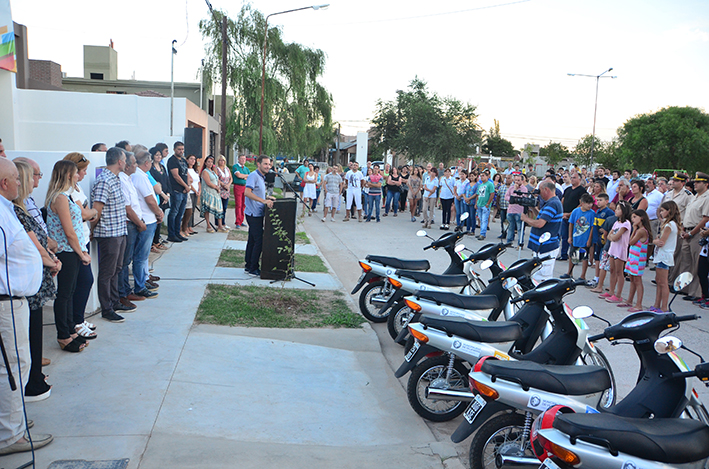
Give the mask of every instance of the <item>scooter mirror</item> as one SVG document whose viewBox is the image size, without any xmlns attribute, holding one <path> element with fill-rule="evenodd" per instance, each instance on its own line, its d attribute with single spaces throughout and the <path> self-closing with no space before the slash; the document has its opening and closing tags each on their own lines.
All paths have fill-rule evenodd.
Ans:
<svg viewBox="0 0 709 469">
<path fill-rule="evenodd" d="M 682 346 L 682 342 L 679 338 L 672 336 L 666 336 L 657 340 L 654 345 L 655 350 L 660 354 L 664 354 L 678 350 Z"/>
<path fill-rule="evenodd" d="M 551 234 L 550 232 L 546 232 L 542 234 L 539 239 L 539 244 L 542 244 L 550 240 L 551 236 Z"/>
<path fill-rule="evenodd" d="M 460 215 L 460 221 L 464 221 L 468 219 L 469 218 L 469 214 L 468 212 L 464 212 L 464 213 Z"/>
<path fill-rule="evenodd" d="M 481 263 L 481 269 L 486 270 L 490 268 L 493 264 L 493 261 L 489 259 L 487 259 Z"/>
<path fill-rule="evenodd" d="M 454 251 L 457 253 L 459 253 L 466 249 L 465 245 L 463 244 L 459 244 L 455 246 Z"/>
<path fill-rule="evenodd" d="M 416 236 L 419 237 L 425 237 L 427 236 L 427 232 L 424 230 L 419 230 L 416 232 Z"/>
<path fill-rule="evenodd" d="M 592 308 L 591 308 L 587 306 L 579 306 L 575 308 L 574 308 L 572 312 L 572 314 L 573 318 L 578 319 L 584 319 L 593 316 L 594 312 L 593 312 Z"/>
<path fill-rule="evenodd" d="M 507 290 L 511 290 L 512 289 L 518 284 L 518 280 L 516 278 L 512 277 L 511 278 L 507 278 L 503 283 L 503 287 Z"/>
<path fill-rule="evenodd" d="M 683 272 L 678 276 L 673 284 L 675 291 L 679 291 L 683 289 L 689 285 L 693 280 L 693 275 L 689 272 Z"/>
</svg>

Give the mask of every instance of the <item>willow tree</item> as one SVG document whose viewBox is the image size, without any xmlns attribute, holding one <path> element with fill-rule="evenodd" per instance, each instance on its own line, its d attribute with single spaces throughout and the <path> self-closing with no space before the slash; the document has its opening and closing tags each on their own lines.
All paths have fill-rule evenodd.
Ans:
<svg viewBox="0 0 709 469">
<path fill-rule="evenodd" d="M 310 155 L 329 144 L 333 137 L 332 114 L 332 96 L 318 81 L 324 71 L 325 55 L 322 50 L 308 48 L 299 44 L 284 42 L 279 27 L 270 27 L 266 33 L 266 19 L 262 13 L 245 4 L 236 19 L 227 18 L 227 33 L 228 39 L 226 81 L 233 95 L 233 103 L 227 116 L 227 144 L 235 144 L 256 151 L 259 146 L 259 130 L 261 111 L 262 66 L 264 39 L 264 33 L 268 34 L 266 61 L 266 75 L 264 91 L 263 139 L 263 152 L 272 155 L 279 153 L 295 156 Z M 204 74 L 206 83 L 222 82 L 222 11 L 215 10 L 211 18 L 200 21 L 200 31 L 207 42 L 205 47 L 206 55 Z"/>
</svg>

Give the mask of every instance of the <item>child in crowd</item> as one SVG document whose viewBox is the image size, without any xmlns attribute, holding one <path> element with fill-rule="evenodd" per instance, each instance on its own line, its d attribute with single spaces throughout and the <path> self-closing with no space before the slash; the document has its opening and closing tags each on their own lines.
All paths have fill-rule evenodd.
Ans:
<svg viewBox="0 0 709 469">
<path fill-rule="evenodd" d="M 668 201 L 661 204 L 658 212 L 663 222 L 660 229 L 660 237 L 654 240 L 653 244 L 658 247 L 654 255 L 654 262 L 656 266 L 656 297 L 654 305 L 650 310 L 659 313 L 667 311 L 669 295 L 668 275 L 670 267 L 674 266 L 674 253 L 677 243 L 679 228 L 681 221 L 679 208 L 674 201 Z"/>
<path fill-rule="evenodd" d="M 609 235 L 611 243 L 609 250 L 611 279 L 610 277 L 610 295 L 605 300 L 610 303 L 622 303 L 622 292 L 624 285 L 624 277 L 623 275 L 625 264 L 628 258 L 628 251 L 631 228 L 631 224 L 629 220 L 631 213 L 631 206 L 627 201 L 621 200 L 616 205 L 615 213 L 617 220 L 614 224 Z"/>
<path fill-rule="evenodd" d="M 600 261 L 596 264 L 599 268 L 598 275 L 598 281 L 596 287 L 590 291 L 596 293 L 600 293 L 600 298 L 606 298 L 611 296 L 612 294 L 603 292 L 603 286 L 607 272 L 610 272 L 610 260 L 609 251 L 611 242 L 608 236 L 611 231 L 613 226 L 617 220 L 617 218 L 614 213 L 605 221 L 599 230 L 601 233 L 603 243 L 602 253 L 600 257 Z"/>
<path fill-rule="evenodd" d="M 638 312 L 643 310 L 642 302 L 644 293 L 644 287 L 642 281 L 642 277 L 647 261 L 647 252 L 648 244 L 653 242 L 653 238 L 649 218 L 645 211 L 638 209 L 633 212 L 631 219 L 633 229 L 629 243 L 629 248 L 628 259 L 625 268 L 625 272 L 630 276 L 631 282 L 627 303 L 620 302 L 617 307 L 629 307 L 628 312 Z M 636 296 L 636 303 L 633 307 L 633 300 Z"/>
<path fill-rule="evenodd" d="M 595 259 L 595 276 L 593 280 L 588 282 L 588 286 L 596 287 L 598 283 L 601 270 L 600 266 L 600 262 L 604 247 L 605 235 L 601 235 L 601 228 L 605 222 L 609 217 L 614 216 L 614 211 L 608 208 L 609 198 L 607 193 L 601 193 L 596 195 L 594 201 L 597 207 L 594 223 L 594 229 L 593 229 L 591 249 L 589 253 L 589 260 Z"/>
<path fill-rule="evenodd" d="M 573 258 L 582 261 L 582 271 L 580 279 L 585 281 L 585 277 L 588 266 L 588 258 L 587 254 L 592 242 L 592 235 L 595 216 L 595 212 L 591 208 L 594 201 L 591 195 L 585 193 L 581 195 L 579 207 L 575 208 L 572 212 L 569 219 L 568 242 L 571 247 L 570 251 L 578 249 L 579 255 L 574 257 L 569 251 L 568 267 L 567 275 L 561 278 L 569 278 L 573 276 L 574 262 Z"/>
</svg>

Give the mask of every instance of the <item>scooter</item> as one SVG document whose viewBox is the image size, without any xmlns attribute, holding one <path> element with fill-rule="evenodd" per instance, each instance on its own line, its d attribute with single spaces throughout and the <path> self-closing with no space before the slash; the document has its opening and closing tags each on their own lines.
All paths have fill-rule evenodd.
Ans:
<svg viewBox="0 0 709 469">
<path fill-rule="evenodd" d="M 411 271 L 427 271 L 431 268 L 429 261 L 424 259 L 418 260 L 405 260 L 392 257 L 368 255 L 365 260 L 359 260 L 362 273 L 351 293 L 353 295 L 364 287 L 359 297 L 359 306 L 362 313 L 370 322 L 380 323 L 386 321 L 387 312 L 382 310 L 382 306 L 386 304 L 393 290 L 392 286 L 388 281 L 387 277 L 400 269 Z M 439 238 L 431 243 L 424 250 L 432 249 L 436 250 L 443 248 L 449 256 L 450 262 L 444 274 L 449 275 L 464 274 L 463 261 L 466 257 L 461 255 L 461 248 L 456 249 L 456 243 L 465 235 L 461 233 L 445 233 Z M 422 237 L 428 234 L 423 230 L 419 230 L 416 235 Z"/>
<path fill-rule="evenodd" d="M 483 294 L 486 285 L 477 273 L 472 268 L 472 264 L 489 260 L 493 261 L 489 268 L 493 275 L 497 275 L 503 271 L 503 267 L 498 263 L 497 259 L 508 247 L 504 244 L 487 244 L 478 251 L 464 258 L 462 262 L 466 273 L 462 275 L 436 275 L 425 272 L 418 272 L 402 270 L 398 270 L 388 277 L 388 281 L 393 285 L 395 289 L 382 309 L 387 314 L 396 311 L 400 313 L 396 320 L 390 327 L 397 331 L 396 335 L 391 332 L 395 337 L 400 329 L 396 328 L 396 324 L 403 324 L 400 310 L 406 306 L 404 297 L 412 295 L 417 292 L 445 292 L 451 289 L 460 289 L 460 294 L 465 293 L 469 296 Z M 461 244 L 456 247 L 461 250 Z"/>
<path fill-rule="evenodd" d="M 438 316 L 422 315 L 419 322 L 408 325 L 415 342 L 395 376 L 400 377 L 413 369 L 408 385 L 409 402 L 419 415 L 434 421 L 450 420 L 464 411 L 464 401 L 473 401 L 475 394 L 466 387 L 466 375 L 468 370 L 462 362 L 476 363 L 480 357 L 490 355 L 506 360 L 518 360 L 569 365 L 575 363 L 582 364 L 599 353 L 587 340 L 588 329 L 583 321 L 572 318 L 563 300 L 564 296 L 574 291 L 580 281 L 552 279 L 544 282 L 511 302 L 525 301 L 525 305 L 509 321 L 483 322 L 468 321 L 461 318 L 445 318 Z M 553 318 L 553 328 L 538 346 L 534 347 L 548 322 L 549 316 Z"/>
<path fill-rule="evenodd" d="M 605 338 L 613 341 L 628 339 L 632 341 L 641 363 L 641 371 L 637 386 L 617 405 L 604 405 L 602 400 L 603 392 L 611 386 L 612 372 L 600 367 L 559 367 L 526 362 L 503 362 L 485 359 L 479 361 L 470 373 L 470 385 L 478 393 L 464 415 L 465 419 L 451 438 L 457 442 L 478 430 L 470 446 L 470 468 L 500 467 L 500 464 L 524 464 L 534 466 L 538 465 L 529 445 L 530 426 L 534 416 L 554 405 L 562 405 L 581 413 L 605 412 L 628 417 L 646 418 L 675 416 L 686 410 L 696 415 L 706 415 L 706 410 L 684 380 L 672 380 L 671 375 L 678 370 L 686 372 L 686 365 L 675 355 L 658 355 L 651 345 L 658 340 L 660 334 L 669 328 L 675 328 L 683 321 L 697 319 L 695 315 L 678 317 L 673 313 L 657 314 L 648 311 L 630 315 L 617 325 L 606 328 L 603 334 L 589 337 L 590 343 Z M 675 286 L 679 290 L 691 282 L 691 273 L 679 276 Z M 574 312 L 575 317 L 588 317 L 593 313 L 588 307 L 579 307 Z M 512 412 L 502 414 L 488 420 L 490 416 L 501 411 Z M 501 445 L 499 441 L 506 438 L 507 444 Z"/>
<path fill-rule="evenodd" d="M 409 335 L 407 327 L 409 323 L 417 322 L 422 314 L 435 314 L 446 317 L 459 317 L 475 320 L 482 320 L 496 321 L 502 314 L 505 320 L 509 320 L 515 313 L 514 307 L 509 301 L 513 291 L 516 296 L 520 296 L 525 291 L 534 288 L 531 278 L 532 273 L 539 268 L 547 258 L 540 259 L 536 258 L 517 261 L 505 270 L 491 279 L 488 284 L 478 295 L 474 296 L 459 294 L 453 292 L 419 291 L 414 292 L 414 299 L 404 298 L 402 303 L 394 305 L 387 321 L 388 330 L 393 339 L 399 344 L 403 344 Z M 510 278 L 517 279 L 518 284 L 509 290 L 503 287 L 504 282 Z M 488 259 L 481 263 L 481 270 L 487 270 L 493 265 L 493 261 Z"/>
<path fill-rule="evenodd" d="M 687 468 L 709 468 L 709 417 L 705 412 L 691 418 L 632 418 L 607 413 L 595 414 L 574 413 L 574 409 L 561 405 L 555 405 L 542 413 L 534 421 L 531 431 L 531 448 L 542 463 L 539 469 L 571 469 L 578 467 L 593 469 L 654 469 Z M 677 382 L 685 382 L 691 377 L 697 377 L 709 387 L 709 363 L 702 362 L 691 371 L 674 372 L 668 379 Z M 667 336 L 655 342 L 655 349 L 660 353 L 672 352 L 681 346 L 681 340 Z"/>
</svg>

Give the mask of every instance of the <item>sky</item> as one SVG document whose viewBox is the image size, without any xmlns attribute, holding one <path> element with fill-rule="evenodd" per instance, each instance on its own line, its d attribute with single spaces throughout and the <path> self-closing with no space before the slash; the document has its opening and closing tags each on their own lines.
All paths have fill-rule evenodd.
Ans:
<svg viewBox="0 0 709 469">
<path fill-rule="evenodd" d="M 501 134 L 520 149 L 527 143 L 544 145 L 554 140 L 571 148 L 584 136 L 592 133 L 596 78 L 572 77 L 568 73 L 598 75 L 612 67 L 612 71 L 599 80 L 596 133 L 602 140 L 611 140 L 620 126 L 635 115 L 654 112 L 666 106 L 691 106 L 709 110 L 709 2 L 702 0 L 443 0 L 434 3 L 417 0 L 331 0 L 326 10 L 306 10 L 272 17 L 269 24 L 282 28 L 284 40 L 323 50 L 327 58 L 322 84 L 331 92 L 334 103 L 333 116 L 346 136 L 368 129 L 378 100 L 391 100 L 416 77 L 427 82 L 430 90 L 477 106 L 480 127 L 488 131 L 499 120 Z M 29 58 L 56 61 L 69 76 L 83 76 L 83 45 L 108 45 L 111 39 L 118 54 L 118 78 L 170 81 L 170 43 L 177 39 L 178 53 L 175 57 L 175 81 L 197 82 L 205 45 L 198 28 L 199 21 L 209 16 L 206 0 L 123 0 L 120 4 L 103 0 L 10 0 L 14 21 L 28 26 Z M 305 0 L 261 0 L 251 2 L 252 7 L 266 14 L 312 5 Z M 244 2 L 237 0 L 211 0 L 212 6 L 236 17 Z"/>
</svg>

